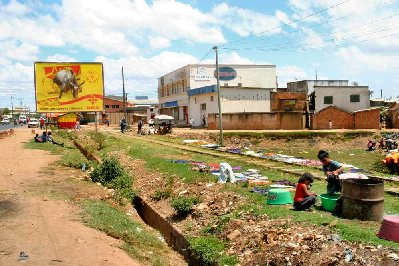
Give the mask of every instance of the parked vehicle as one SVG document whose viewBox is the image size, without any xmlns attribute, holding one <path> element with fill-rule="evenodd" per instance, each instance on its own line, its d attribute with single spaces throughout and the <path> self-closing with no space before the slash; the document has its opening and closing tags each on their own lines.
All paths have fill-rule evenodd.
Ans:
<svg viewBox="0 0 399 266">
<path fill-rule="evenodd" d="M 25 115 L 20 115 L 19 118 L 19 123 L 22 124 L 22 123 L 25 124 L 27 123 L 27 119 Z"/>
<path fill-rule="evenodd" d="M 9 118 L 3 118 L 1 122 L 1 125 L 10 124 L 10 122 Z"/>
<path fill-rule="evenodd" d="M 35 127 L 37 127 L 38 129 L 40 122 L 39 124 L 39 120 L 35 118 L 31 118 L 28 124 L 28 128 Z"/>
</svg>

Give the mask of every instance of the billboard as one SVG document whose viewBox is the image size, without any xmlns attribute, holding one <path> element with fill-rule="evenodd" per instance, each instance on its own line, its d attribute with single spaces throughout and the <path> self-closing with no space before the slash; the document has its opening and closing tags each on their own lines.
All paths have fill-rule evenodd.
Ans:
<svg viewBox="0 0 399 266">
<path fill-rule="evenodd" d="M 104 101 L 103 103 L 104 92 L 103 69 L 102 63 L 82 63 L 78 62 L 74 63 L 38 62 L 34 63 L 36 108 L 37 112 L 86 112 L 103 111 Z"/>
</svg>

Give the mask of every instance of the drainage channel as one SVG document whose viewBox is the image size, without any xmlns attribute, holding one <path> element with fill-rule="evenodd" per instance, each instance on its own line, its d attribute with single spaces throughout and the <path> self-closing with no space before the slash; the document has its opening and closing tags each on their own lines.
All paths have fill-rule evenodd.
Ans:
<svg viewBox="0 0 399 266">
<path fill-rule="evenodd" d="M 189 249 L 189 243 L 183 234 L 162 216 L 143 199 L 137 195 L 134 199 L 133 206 L 143 221 L 145 223 L 155 229 L 159 231 L 164 238 L 167 244 L 175 251 L 182 255 L 187 263 L 191 266 L 197 266 L 204 265 L 195 253 Z M 85 157 L 89 160 L 96 161 L 97 163 L 101 163 L 101 159 L 95 155 L 89 152 L 81 145 L 74 139 L 73 143 Z"/>
</svg>

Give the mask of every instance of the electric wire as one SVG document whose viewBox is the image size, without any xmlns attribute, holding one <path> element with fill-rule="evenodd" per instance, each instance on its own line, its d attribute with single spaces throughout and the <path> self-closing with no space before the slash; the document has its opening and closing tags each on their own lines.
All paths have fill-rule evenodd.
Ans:
<svg viewBox="0 0 399 266">
<path fill-rule="evenodd" d="M 279 29 L 292 24 L 306 19 L 317 15 L 333 8 L 335 8 L 344 4 L 352 0 L 346 0 L 336 4 L 332 5 L 326 8 L 313 13 L 297 19 L 291 21 L 283 24 L 279 26 L 268 29 L 259 33 L 248 36 L 219 46 L 219 47 L 223 47 L 227 46 L 246 40 L 259 36 L 265 33 L 273 31 L 277 29 Z"/>
</svg>

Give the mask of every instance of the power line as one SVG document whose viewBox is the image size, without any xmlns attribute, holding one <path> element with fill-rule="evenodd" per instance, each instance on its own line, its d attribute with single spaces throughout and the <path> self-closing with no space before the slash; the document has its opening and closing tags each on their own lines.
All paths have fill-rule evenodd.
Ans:
<svg viewBox="0 0 399 266">
<path fill-rule="evenodd" d="M 289 22 L 279 26 L 268 29 L 259 33 L 248 36 L 231 42 L 222 45 L 219 47 L 223 47 L 228 46 L 232 44 L 246 40 L 263 34 L 292 24 L 306 19 L 317 15 L 326 11 L 344 4 L 352 0 L 346 0 L 339 3 L 328 7 L 324 9 L 320 10 L 316 12 L 300 18 L 298 19 L 292 20 Z"/>
<path fill-rule="evenodd" d="M 201 63 L 203 61 L 208 58 L 209 55 L 213 52 L 213 48 L 209 49 L 209 51 L 198 61 L 197 65 Z"/>
<path fill-rule="evenodd" d="M 308 26 L 307 29 L 309 29 L 317 27 L 322 25 L 327 24 L 351 17 L 361 14 L 365 11 L 378 8 L 392 2 L 397 1 L 395 0 L 390 0 L 386 1 L 377 5 L 374 5 L 370 7 L 363 10 L 361 11 L 363 12 L 353 12 L 349 14 L 336 18 L 332 19 L 312 25 Z M 302 28 L 297 30 L 291 31 L 284 33 L 285 36 L 290 35 L 295 33 L 299 33 L 303 31 L 303 29 Z M 253 42 L 257 42 L 262 41 L 273 37 L 270 36 L 266 36 L 255 40 L 253 40 Z"/>
<path fill-rule="evenodd" d="M 367 26 L 368 25 L 373 24 L 377 22 L 386 20 L 394 17 L 399 15 L 399 13 L 393 15 L 391 15 L 387 17 L 381 19 L 375 20 L 365 24 L 359 25 L 361 27 Z M 335 31 L 333 32 L 321 35 L 319 35 L 313 39 L 317 39 L 320 37 L 332 36 L 337 33 L 340 33 L 337 31 Z M 292 43 L 292 41 L 288 41 L 290 42 L 287 42 L 275 44 L 275 46 L 277 46 L 281 48 L 282 45 L 288 45 Z M 258 47 L 254 47 L 257 48 L 266 48 L 271 46 L 260 46 Z M 312 44 L 318 42 L 314 42 L 312 43 L 307 43 L 306 45 Z M 379 28 L 378 30 L 385 29 L 383 28 Z M 392 24 L 395 25 L 397 24 Z M 365 31 L 360 31 L 363 32 Z M 313 38 L 309 38 L 311 39 Z"/>
<path fill-rule="evenodd" d="M 381 36 L 377 36 L 373 38 L 368 38 L 361 40 L 347 43 L 335 44 L 331 45 L 336 47 L 343 46 L 349 44 L 361 43 L 364 42 L 380 39 L 391 37 L 399 34 L 399 32 L 398 32 L 390 34 Z M 298 50 L 292 50 L 276 49 L 278 48 L 272 49 L 263 49 L 247 48 L 255 51 L 274 52 L 297 52 Z M 309 47 L 305 49 L 299 49 L 299 51 L 304 51 L 311 50 L 319 48 L 328 48 L 328 46 L 323 46 L 325 47 Z M 223 48 L 221 49 L 227 50 L 231 50 L 240 51 L 240 49 L 230 48 Z M 365 34 L 362 36 L 369 36 L 369 34 Z"/>
<path fill-rule="evenodd" d="M 243 50 L 260 50 L 267 51 L 268 48 L 271 51 L 281 51 L 285 48 L 295 48 L 300 49 L 304 46 L 308 47 L 310 45 L 314 45 L 323 44 L 327 42 L 341 41 L 353 38 L 360 37 L 371 34 L 384 32 L 389 30 L 394 29 L 399 25 L 397 22 L 393 24 L 385 25 L 385 27 L 381 27 L 370 29 L 368 29 L 358 32 L 358 34 L 345 36 L 342 38 L 336 39 L 338 38 L 325 39 L 321 41 L 312 42 L 300 45 L 294 46 L 289 45 L 293 42 L 288 42 L 276 44 L 275 47 L 266 46 L 254 47 L 233 48 L 226 47 L 221 49 L 230 50 L 234 50 L 238 51 Z M 376 22 L 385 20 L 399 15 L 399 13 L 380 19 L 375 20 L 363 25 L 363 27 Z M 331 35 L 332 36 L 338 32 L 328 33 L 317 37 L 323 37 Z M 366 32 L 368 34 L 362 34 Z M 316 48 L 318 47 L 313 47 Z"/>
</svg>

